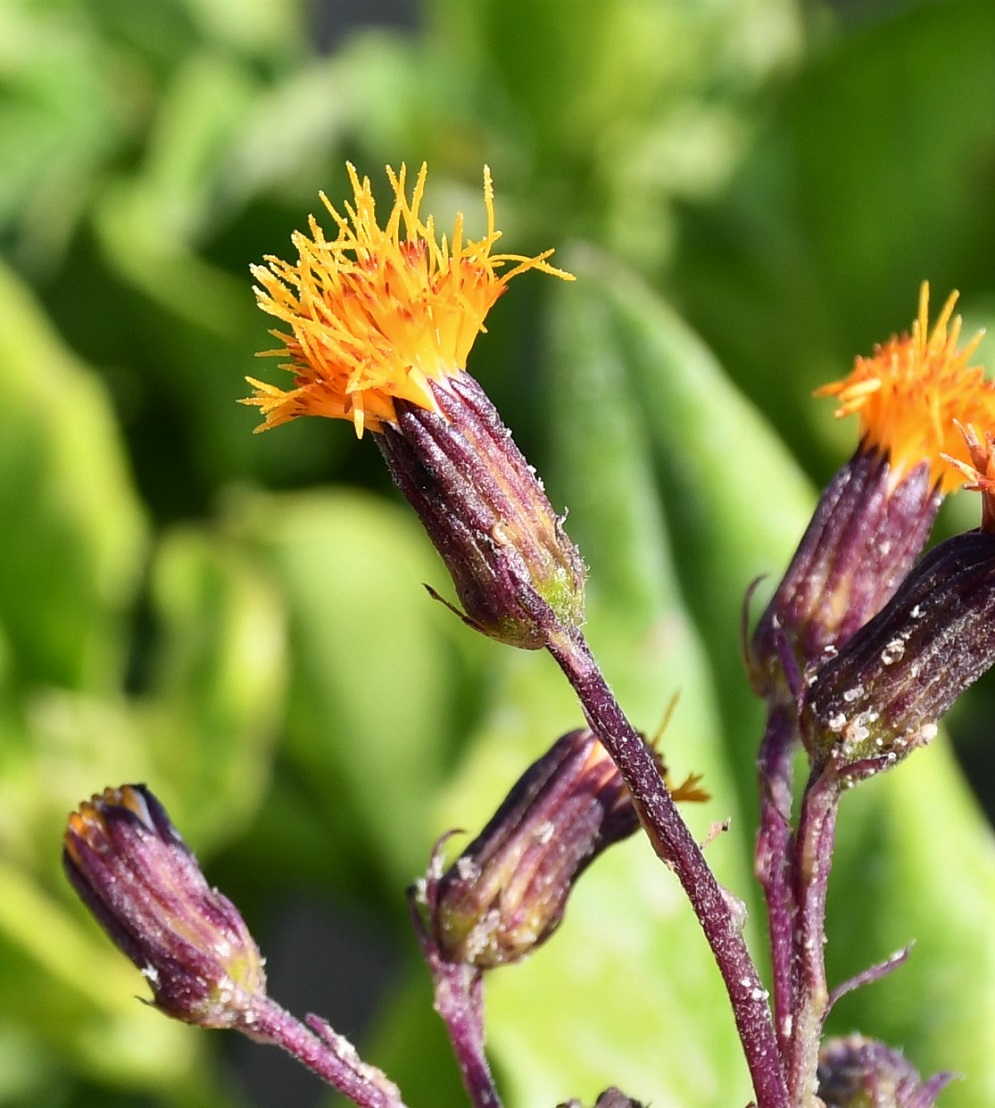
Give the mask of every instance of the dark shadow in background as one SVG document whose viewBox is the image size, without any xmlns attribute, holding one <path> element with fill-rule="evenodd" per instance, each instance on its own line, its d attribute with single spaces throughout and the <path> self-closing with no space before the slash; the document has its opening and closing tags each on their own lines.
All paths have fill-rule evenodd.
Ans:
<svg viewBox="0 0 995 1108">
<path fill-rule="evenodd" d="M 312 0 L 310 11 L 310 29 L 312 40 L 319 50 L 324 53 L 333 52 L 352 32 L 365 27 L 378 26 L 415 31 L 420 27 L 420 5 L 414 0 Z"/>
<path fill-rule="evenodd" d="M 363 1038 L 375 1024 L 378 1011 L 388 997 L 402 963 L 395 941 L 369 918 L 345 908 L 335 911 L 309 900 L 289 901 L 275 913 L 270 930 L 258 938 L 266 960 L 268 995 L 299 1019 L 314 1012 L 360 1048 L 361 1055 Z M 244 1101 L 256 1108 L 314 1108 L 327 1102 L 330 1091 L 327 1085 L 278 1048 L 262 1046 L 240 1036 L 227 1036 L 226 1052 Z"/>
</svg>

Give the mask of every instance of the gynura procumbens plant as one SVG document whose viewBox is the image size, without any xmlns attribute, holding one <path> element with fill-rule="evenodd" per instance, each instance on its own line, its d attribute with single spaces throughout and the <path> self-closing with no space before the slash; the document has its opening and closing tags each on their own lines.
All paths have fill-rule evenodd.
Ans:
<svg viewBox="0 0 995 1108">
<path fill-rule="evenodd" d="M 995 391 L 969 363 L 976 341 L 961 349 L 952 295 L 930 331 L 925 285 L 913 330 L 858 360 L 852 376 L 822 391 L 839 396 L 842 414 L 860 413 L 862 435 L 857 452 L 828 485 L 794 558 L 748 643 L 748 676 L 768 711 L 758 762 L 761 809 L 755 868 L 767 903 L 772 979 L 769 993 L 743 937 L 745 910 L 736 892 L 720 886 L 676 803 L 707 799 L 694 777 L 674 787 L 659 755 L 629 721 L 598 666 L 583 633 L 585 565 L 539 480 L 465 362 L 485 317 L 512 277 L 532 269 L 570 280 L 546 258 L 497 253 L 490 174 L 485 170 L 486 235 L 467 240 L 460 216 L 448 239 L 420 211 L 427 174 L 423 166 L 409 194 L 405 169 L 389 173 L 395 204 L 381 227 L 370 184 L 349 167 L 354 194 L 343 215 L 323 198 L 337 235 L 327 240 L 318 219 L 292 237 L 298 260 L 253 267 L 259 306 L 279 321 L 277 355 L 294 378 L 289 390 L 250 378 L 266 430 L 305 414 L 344 419 L 374 438 L 401 493 L 414 508 L 451 574 L 464 623 L 501 643 L 550 652 L 575 692 L 586 727 L 560 738 L 522 776 L 481 834 L 447 866 L 444 839 L 435 847 L 427 874 L 408 891 L 411 914 L 470 1101 L 477 1108 L 501 1104 L 484 1049 L 484 975 L 527 955 L 554 933 L 576 880 L 602 850 L 640 829 L 685 891 L 722 975 L 759 1108 L 877 1105 L 929 1108 L 949 1077 L 922 1080 L 896 1050 L 864 1036 L 823 1042 L 824 1019 L 836 997 L 897 967 L 904 952 L 844 983 L 829 984 L 825 967 L 825 906 L 840 798 L 847 789 L 892 766 L 936 735 L 938 719 L 995 658 L 995 465 L 990 434 L 995 427 Z M 284 1047 L 360 1106 L 402 1105 L 400 1092 L 317 1016 L 300 1024 L 267 998 L 260 956 L 234 907 L 209 887 L 154 796 L 138 785 L 97 795 L 70 818 L 64 857 L 70 879 L 98 920 L 144 973 L 163 1012 L 198 1025 L 231 1027 Z M 921 555 L 942 497 L 966 479 L 984 496 L 983 526 Z M 808 778 L 798 789 L 792 775 L 800 751 L 807 762 Z M 617 1090 L 607 1090 L 600 1105 L 636 1104 Z"/>
</svg>

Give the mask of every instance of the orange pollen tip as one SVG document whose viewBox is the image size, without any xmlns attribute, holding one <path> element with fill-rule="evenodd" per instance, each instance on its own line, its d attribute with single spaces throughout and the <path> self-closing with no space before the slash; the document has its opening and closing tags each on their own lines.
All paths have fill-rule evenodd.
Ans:
<svg viewBox="0 0 995 1108">
<path fill-rule="evenodd" d="M 983 368 L 968 365 L 985 332 L 981 332 L 958 350 L 962 320 L 952 314 L 959 294 L 955 291 L 948 297 L 931 331 L 928 322 L 929 286 L 925 281 L 920 290 L 918 315 L 909 334 L 895 336 L 876 348 L 870 357 L 858 357 L 850 376 L 819 388 L 814 395 L 838 397 L 837 417 L 858 413 L 864 444 L 888 453 L 894 485 L 924 462 L 928 464 L 935 484 L 946 494 L 964 481 L 958 463 L 970 464 L 970 456 L 957 424 L 995 427 L 995 387 L 985 377 Z"/>
<path fill-rule="evenodd" d="M 296 263 L 267 255 L 264 265 L 251 266 L 258 306 L 285 327 L 271 332 L 281 345 L 260 355 L 284 358 L 281 367 L 294 375 L 294 387 L 286 390 L 248 377 L 255 393 L 240 402 L 258 407 L 265 419 L 257 430 L 265 430 L 307 414 L 350 420 L 359 435 L 396 421 L 396 401 L 401 400 L 431 410 L 438 410 L 434 390 L 465 368 L 467 356 L 487 314 L 512 278 L 532 268 L 571 281 L 572 276 L 546 262 L 552 250 L 533 257 L 492 252 L 502 233 L 495 229 L 491 172 L 484 168 L 485 236 L 477 240 L 464 238 L 463 216 L 457 214 L 451 238 L 437 236 L 433 218 L 420 215 L 428 172 L 423 164 L 409 194 L 406 167 L 387 171 L 395 202 L 383 226 L 378 222 L 370 181 L 347 165 L 354 196 L 341 213 L 321 194 L 322 201 L 338 232 L 328 240 L 317 220 L 309 216 L 309 234 L 295 232 Z"/>
<path fill-rule="evenodd" d="M 82 842 L 92 847 L 96 846 L 107 834 L 107 825 L 99 809 L 91 802 L 83 802 L 80 806 L 79 811 L 71 813 L 68 818 L 65 845 L 71 857 L 77 861 L 79 857 L 77 843 Z"/>
<path fill-rule="evenodd" d="M 711 798 L 711 794 L 701 786 L 703 775 L 697 774 L 689 774 L 682 784 L 675 788 L 671 787 L 671 794 L 674 802 L 690 802 L 697 803 L 708 802 Z"/>
<path fill-rule="evenodd" d="M 957 470 L 965 481 L 964 488 L 970 491 L 976 491 L 982 493 L 982 514 L 981 529 L 990 532 L 995 531 L 995 433 L 986 430 L 984 441 L 980 440 L 975 428 L 970 425 L 965 426 L 957 422 L 957 430 L 961 435 L 971 459 L 970 465 L 954 457 L 947 456 L 945 460 Z"/>
</svg>

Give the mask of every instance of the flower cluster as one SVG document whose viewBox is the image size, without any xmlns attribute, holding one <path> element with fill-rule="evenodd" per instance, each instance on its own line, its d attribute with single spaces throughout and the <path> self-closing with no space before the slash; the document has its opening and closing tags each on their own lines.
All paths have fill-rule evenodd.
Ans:
<svg viewBox="0 0 995 1108">
<path fill-rule="evenodd" d="M 342 213 L 321 196 L 338 234 L 329 240 L 316 219 L 292 238 L 298 259 L 253 266 L 258 304 L 286 328 L 272 331 L 294 386 L 287 390 L 250 378 L 265 430 L 307 414 L 346 420 L 375 439 L 398 488 L 414 508 L 450 572 L 466 623 L 502 643 L 550 652 L 576 693 L 588 726 L 564 735 L 521 776 L 485 827 L 448 867 L 439 841 L 427 874 L 408 891 L 413 921 L 471 1102 L 478 1108 L 501 1106 L 484 1050 L 482 983 L 484 973 L 527 957 L 557 930 L 576 882 L 603 850 L 641 829 L 686 891 L 726 985 L 758 1103 L 766 1108 L 880 1103 L 929 1108 L 949 1076 L 926 1081 L 891 1047 L 859 1036 L 822 1043 L 826 1017 L 836 996 L 892 971 L 906 956 L 894 956 L 830 992 L 824 959 L 826 895 L 839 801 L 846 788 L 894 764 L 934 737 L 940 719 L 961 692 L 995 662 L 995 388 L 970 361 L 980 336 L 962 346 L 954 292 L 930 329 L 925 283 L 912 329 L 857 359 L 851 375 L 820 390 L 860 420 L 860 445 L 827 486 L 789 567 L 757 624 L 748 651 L 749 678 L 769 710 L 759 761 L 762 806 L 755 867 L 767 902 L 774 1009 L 742 935 L 745 908 L 718 882 L 675 802 L 706 799 L 695 776 L 674 788 L 658 755 L 625 717 L 583 637 L 585 567 L 539 481 L 465 361 L 489 311 L 512 277 L 532 269 L 569 280 L 547 257 L 498 253 L 490 173 L 484 170 L 485 235 L 469 240 L 459 215 L 450 237 L 437 237 L 433 219 L 420 214 L 427 181 L 424 165 L 409 192 L 406 170 L 388 171 L 395 202 L 381 227 L 370 182 L 348 167 L 354 196 Z M 260 954 L 235 908 L 207 883 L 158 802 L 143 786 L 124 786 L 95 797 L 70 816 L 63 855 L 68 878 L 110 936 L 144 973 L 163 1012 L 206 1027 L 233 1027 L 289 1050 L 364 1108 L 403 1108 L 397 1089 L 316 1016 L 299 1025 L 267 998 Z M 982 495 L 982 526 L 923 552 L 943 497 L 964 482 Z M 638 1108 L 639 1102 L 611 1087 L 596 1102 L 605 1108 Z M 797 750 L 808 756 L 808 781 L 796 791 L 792 774 Z"/>
<path fill-rule="evenodd" d="M 949 296 L 932 330 L 928 326 L 928 285 L 922 285 L 917 319 L 908 334 L 893 337 L 868 357 L 859 357 L 850 376 L 818 391 L 840 399 L 839 415 L 859 414 L 861 429 L 859 449 L 828 485 L 788 570 L 759 622 L 752 645 L 751 672 L 756 689 L 769 700 L 786 696 L 802 704 L 802 739 L 816 763 L 831 758 L 848 779 L 888 766 L 934 735 L 938 719 L 995 658 L 995 635 L 989 630 L 995 579 L 995 540 L 990 532 L 991 448 L 980 445 L 975 428 L 995 428 L 995 388 L 970 361 L 981 335 L 958 348 L 962 320 L 952 315 L 958 294 Z M 919 560 L 943 496 L 966 480 L 985 492 L 985 528 L 951 539 Z"/>
<path fill-rule="evenodd" d="M 590 724 L 615 763 L 596 792 L 577 738 L 566 737 L 523 778 L 485 830 L 446 873 L 435 862 L 412 907 L 436 984 L 437 1005 L 456 1042 L 476 1043 L 463 1062 L 467 1088 L 491 1089 L 482 1043 L 479 972 L 527 953 L 556 928 L 570 887 L 607 832 L 606 842 L 642 823 L 660 857 L 678 872 L 728 984 L 760 1103 L 806 1103 L 816 1075 L 821 1030 L 830 1001 L 822 953 L 825 901 L 838 801 L 844 787 L 891 765 L 934 736 L 939 719 L 960 693 L 995 661 L 995 509 L 995 465 L 989 433 L 995 426 L 995 389 L 970 362 L 979 338 L 959 347 L 961 323 L 951 294 L 930 328 L 928 286 L 923 284 L 913 328 L 857 359 L 851 375 L 819 391 L 840 400 L 839 415 L 859 414 L 862 435 L 856 452 L 829 484 L 783 579 L 757 625 L 749 650 L 750 681 L 768 704 L 768 724 L 760 755 L 762 810 L 755 865 L 767 899 L 774 974 L 774 1028 L 748 951 L 729 948 L 733 898 L 719 889 L 634 732 L 618 708 L 581 636 L 584 567 L 534 476 L 480 386 L 464 370 L 469 345 L 508 278 L 531 267 L 551 271 L 545 259 L 490 254 L 496 238 L 489 176 L 484 179 L 489 232 L 479 243 L 465 243 L 459 219 L 449 247 L 419 215 L 425 170 L 408 199 L 403 172 L 390 175 L 396 202 L 383 231 L 377 226 L 369 183 L 351 174 L 355 196 L 345 219 L 329 206 L 339 237 L 327 244 L 313 219 L 310 239 L 296 235 L 297 264 L 273 260 L 257 271 L 259 305 L 291 326 L 292 334 L 277 333 L 297 387 L 289 393 L 252 381 L 267 428 L 302 414 L 330 415 L 374 431 L 396 484 L 418 513 L 451 573 L 467 622 L 502 642 L 549 649 L 576 689 Z M 983 527 L 922 555 L 942 499 L 966 477 L 984 494 Z M 793 830 L 792 751 L 803 745 L 812 766 Z M 615 816 L 615 791 L 624 785 L 628 800 Z M 510 261 L 516 267 L 499 278 L 494 269 Z M 568 817 L 567 796 L 584 817 Z M 557 827 L 556 843 L 544 838 L 546 827 Z"/>
<path fill-rule="evenodd" d="M 840 415 L 860 414 L 861 444 L 825 490 L 790 566 L 757 626 L 751 645 L 750 672 L 754 688 L 768 703 L 767 725 L 760 752 L 761 818 L 754 861 L 767 905 L 774 983 L 774 1015 L 790 1104 L 807 1103 L 816 1070 L 825 1104 L 847 1106 L 874 1102 L 929 1108 L 946 1080 L 938 1077 L 919 1088 L 918 1075 L 895 1064 L 896 1055 L 880 1045 L 850 1040 L 819 1053 L 822 1033 L 834 996 L 892 971 L 903 958 L 891 958 L 831 993 L 826 977 L 824 920 L 838 809 L 843 790 L 897 763 L 936 736 L 940 718 L 966 688 L 995 662 L 995 534 L 991 532 L 992 448 L 987 429 L 995 427 L 995 389 L 969 361 L 979 338 L 958 349 L 961 321 L 952 317 L 956 293 L 947 300 L 932 331 L 928 328 L 928 286 L 922 285 L 918 317 L 909 334 L 894 337 L 857 363 L 848 377 L 819 391 L 840 398 Z M 922 555 L 941 500 L 965 477 L 984 494 L 982 528 L 949 539 Z M 811 767 L 799 800 L 793 785 L 794 751 L 802 745 Z M 985 428 L 984 446 L 974 428 Z"/>
</svg>

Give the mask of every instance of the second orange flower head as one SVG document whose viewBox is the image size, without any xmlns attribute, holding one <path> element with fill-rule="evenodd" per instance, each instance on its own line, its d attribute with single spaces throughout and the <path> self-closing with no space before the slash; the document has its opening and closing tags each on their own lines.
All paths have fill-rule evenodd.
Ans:
<svg viewBox="0 0 995 1108">
<path fill-rule="evenodd" d="M 859 415 L 861 440 L 856 452 L 829 483 L 790 565 L 759 625 L 754 639 L 752 677 L 763 696 L 783 694 L 783 647 L 790 647 L 801 670 L 817 666 L 843 649 L 848 639 L 888 603 L 923 550 L 943 496 L 962 483 L 971 455 L 958 427 L 995 428 L 995 385 L 985 379 L 984 369 L 970 364 L 981 334 L 959 347 L 961 319 L 953 315 L 958 293 L 950 294 L 931 329 L 928 316 L 929 286 L 922 283 L 917 316 L 909 332 L 876 346 L 872 355 L 857 358 L 851 374 L 818 390 L 816 395 L 838 397 L 838 416 Z"/>
<path fill-rule="evenodd" d="M 449 378 L 465 369 L 467 356 L 487 314 L 512 277 L 532 268 L 570 280 L 572 276 L 546 263 L 552 249 L 534 257 L 493 252 L 502 232 L 495 229 L 491 175 L 484 169 L 484 204 L 488 222 L 483 239 L 465 239 L 462 215 L 457 214 L 451 238 L 437 236 L 433 218 L 420 215 L 427 173 L 423 164 L 408 195 L 406 167 L 386 170 L 396 199 L 385 225 L 379 226 L 370 180 L 347 166 L 354 194 L 342 215 L 322 193 L 321 198 L 339 233 L 328 240 L 315 217 L 309 217 L 310 236 L 298 231 L 291 237 L 299 258 L 295 264 L 270 256 L 252 269 L 259 306 L 290 329 L 271 332 L 285 345 L 262 355 L 287 358 L 283 367 L 294 374 L 294 388 L 285 390 L 250 377 L 255 394 L 242 402 L 259 407 L 266 420 L 257 430 L 265 430 L 306 414 L 351 420 L 359 436 L 396 420 L 396 400 L 406 401 L 432 411 L 439 411 L 432 385 L 445 388 Z"/>
</svg>

